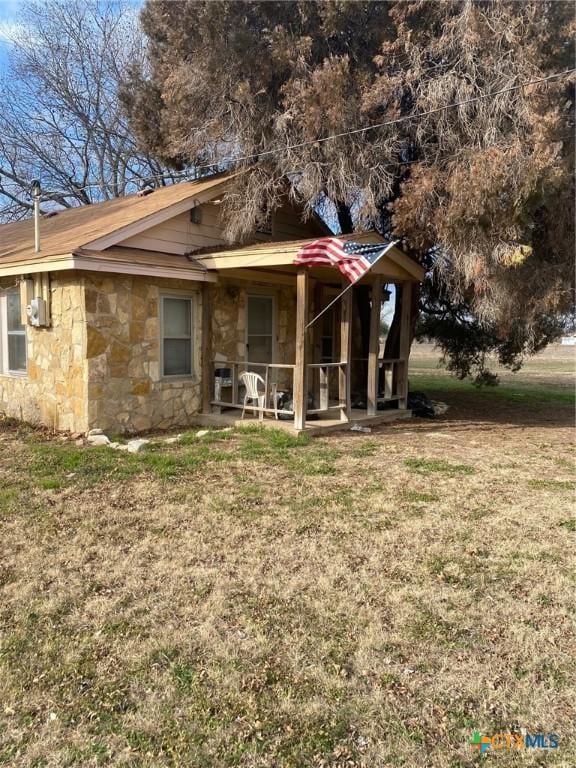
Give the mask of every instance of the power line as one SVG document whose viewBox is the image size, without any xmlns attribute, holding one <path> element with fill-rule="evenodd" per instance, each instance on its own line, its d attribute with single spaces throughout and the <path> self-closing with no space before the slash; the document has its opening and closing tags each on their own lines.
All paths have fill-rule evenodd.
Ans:
<svg viewBox="0 0 576 768">
<path fill-rule="evenodd" d="M 162 175 L 147 177 L 136 177 L 128 179 L 121 183 L 111 182 L 113 181 L 95 183 L 91 186 L 105 187 L 118 186 L 126 186 L 129 184 L 138 184 L 143 181 L 154 178 L 172 178 L 176 175 L 184 173 L 188 173 L 188 171 L 182 171 Z M 421 157 L 413 160 L 405 160 L 399 159 L 393 162 L 378 165 L 381 168 L 385 168 L 403 166 L 426 163 L 426 158 Z M 20 184 L 16 182 L 11 182 L 3 185 L 0 179 L 0 196 L 3 190 L 11 190 L 22 191 L 24 187 L 30 186 L 31 182 L 24 181 Z M 45 201 L 54 200 L 57 196 L 70 197 L 72 193 L 72 189 L 68 191 L 47 191 L 42 198 Z M 555 143 L 573 137 L 573 133 L 569 133 L 559 135 L 553 139 L 543 139 L 535 141 L 536 144 L 547 143 L 545 144 Z M 495 145 L 484 149 L 498 148 L 503 149 L 511 149 L 512 145 L 503 146 Z M 290 172 L 294 174 L 301 172 L 301 169 Z M 439 161 L 433 161 L 432 165 L 437 165 Z M 90 187 L 81 187 L 78 191 L 85 189 Z M 201 167 L 214 167 L 214 165 Z"/>
<path fill-rule="evenodd" d="M 289 149 L 300 148 L 308 144 L 313 144 L 320 143 L 349 135 L 353 135 L 369 131 L 373 129 L 384 127 L 413 119 L 417 119 L 452 108 L 462 106 L 505 93 L 518 90 L 528 86 L 540 83 L 575 72 L 576 68 L 573 68 L 560 73 L 555 73 L 546 77 L 512 86 L 499 90 L 461 101 L 428 110 L 412 115 L 402 116 L 393 120 L 383 122 L 318 139 L 289 146 L 278 151 L 283 151 Z M 257 154 L 260 156 L 271 154 L 278 150 L 270 150 Z"/>
<path fill-rule="evenodd" d="M 411 120 L 415 120 L 450 109 L 476 103 L 484 99 L 493 98 L 502 94 L 516 91 L 576 72 L 576 67 L 574 68 L 529 81 L 525 81 L 521 83 L 474 97 L 409 115 L 405 115 L 394 119 L 347 131 L 297 143 L 238 157 L 228 157 L 216 162 L 209 164 L 194 166 L 194 174 L 201 170 L 211 169 L 216 166 L 243 162 L 297 149 L 312 145 L 316 145 L 340 138 L 365 133 L 369 131 L 397 124 Z M 170 173 L 157 174 L 144 177 L 136 177 L 125 182 L 135 184 L 154 180 L 178 178 L 185 175 L 191 175 L 189 169 Z M 76 188 L 76 192 L 113 185 L 114 181 L 108 182 L 90 182 L 83 186 Z M 50 191 L 49 195 L 64 195 L 69 193 L 62 191 Z M 388 165 L 401 165 L 406 163 L 399 161 Z"/>
</svg>

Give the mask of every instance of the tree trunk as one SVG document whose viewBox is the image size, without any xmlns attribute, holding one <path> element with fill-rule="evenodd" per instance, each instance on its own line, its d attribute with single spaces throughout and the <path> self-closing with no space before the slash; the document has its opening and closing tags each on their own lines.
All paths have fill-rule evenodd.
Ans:
<svg viewBox="0 0 576 768">
<path fill-rule="evenodd" d="M 364 361 L 368 356 L 370 325 L 370 287 L 359 285 L 352 289 L 355 308 L 358 315 L 360 327 L 360 339 L 353 339 L 352 357 L 363 359 L 355 363 L 352 379 L 353 390 L 363 399 L 365 395 L 367 384 L 367 365 Z M 336 202 L 336 208 L 339 226 L 342 234 L 349 234 L 353 232 L 353 220 L 349 206 L 342 202 Z"/>
<path fill-rule="evenodd" d="M 357 343 L 353 348 L 353 356 L 361 359 L 356 361 L 355 367 L 354 384 L 354 388 L 359 395 L 361 400 L 364 399 L 367 389 L 367 361 L 369 349 L 371 304 L 370 305 L 371 291 L 370 286 L 364 285 L 358 285 L 353 289 L 355 303 L 360 325 L 360 338 Z"/>
<path fill-rule="evenodd" d="M 353 221 L 350 208 L 349 206 L 342 202 L 336 202 L 336 208 L 338 221 L 340 228 L 342 234 L 349 234 L 353 232 Z"/>
<path fill-rule="evenodd" d="M 385 345 L 384 354 L 384 359 L 394 359 L 398 357 L 399 353 L 400 330 L 401 314 L 402 286 L 396 286 L 395 305 L 393 319 L 390 325 Z M 380 383 L 382 387 L 383 382 Z"/>
<path fill-rule="evenodd" d="M 400 347 L 400 331 L 401 317 L 402 287 L 397 285 L 396 288 L 396 299 L 393 319 L 386 340 L 384 354 L 384 359 L 395 359 L 399 357 Z M 412 343 L 415 333 L 416 324 L 419 312 L 419 305 L 420 285 L 415 283 L 412 287 L 411 307 L 410 318 L 410 343 Z M 380 370 L 379 390 L 383 392 L 384 386 L 384 369 Z"/>
</svg>

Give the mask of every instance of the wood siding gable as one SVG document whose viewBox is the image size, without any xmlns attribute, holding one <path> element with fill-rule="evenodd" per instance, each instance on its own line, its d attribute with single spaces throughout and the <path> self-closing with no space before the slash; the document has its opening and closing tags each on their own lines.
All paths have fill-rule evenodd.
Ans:
<svg viewBox="0 0 576 768">
<path fill-rule="evenodd" d="M 192 253 L 199 249 L 212 248 L 222 245 L 229 245 L 224 236 L 225 225 L 222 219 L 223 205 L 206 202 L 196 208 L 198 223 L 194 223 L 189 210 L 178 214 L 141 232 L 119 242 L 120 246 L 165 253 L 182 254 Z M 300 211 L 289 202 L 272 213 L 271 234 L 256 232 L 253 238 L 254 242 L 263 243 L 273 241 L 281 241 L 323 236 L 327 231 L 317 219 L 313 218 L 302 222 Z"/>
</svg>

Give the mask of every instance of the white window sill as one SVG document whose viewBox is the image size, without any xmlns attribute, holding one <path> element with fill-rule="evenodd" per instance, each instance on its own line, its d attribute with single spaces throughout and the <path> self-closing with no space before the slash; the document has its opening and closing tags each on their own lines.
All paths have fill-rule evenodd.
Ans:
<svg viewBox="0 0 576 768">
<path fill-rule="evenodd" d="M 173 383 L 182 382 L 186 382 L 193 383 L 197 381 L 197 378 L 195 374 L 183 374 L 181 375 L 163 375 L 159 378 L 161 383 L 168 383 L 175 382 Z"/>
<path fill-rule="evenodd" d="M 17 379 L 24 379 L 28 377 L 27 371 L 0 371 L 0 377 L 12 378 Z"/>
</svg>

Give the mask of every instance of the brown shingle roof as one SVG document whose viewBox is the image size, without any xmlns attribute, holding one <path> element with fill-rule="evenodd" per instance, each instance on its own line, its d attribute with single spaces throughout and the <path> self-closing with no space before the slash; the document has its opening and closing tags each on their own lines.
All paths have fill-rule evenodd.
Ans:
<svg viewBox="0 0 576 768">
<path fill-rule="evenodd" d="M 131 195 L 91 205 L 68 209 L 41 220 L 41 251 L 38 255 L 34 250 L 34 222 L 30 219 L 0 226 L 0 266 L 33 260 L 40 260 L 53 256 L 70 253 L 92 241 L 111 234 L 173 205 L 227 183 L 233 174 L 218 174 L 205 179 L 177 184 L 159 189 L 146 196 Z"/>
</svg>

